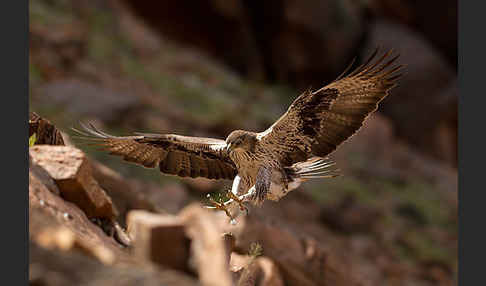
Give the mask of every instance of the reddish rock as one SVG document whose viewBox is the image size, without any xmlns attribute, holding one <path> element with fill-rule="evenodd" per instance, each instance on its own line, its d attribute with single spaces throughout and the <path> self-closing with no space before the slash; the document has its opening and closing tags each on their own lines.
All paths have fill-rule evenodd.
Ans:
<svg viewBox="0 0 486 286">
<path fill-rule="evenodd" d="M 188 265 L 190 241 L 185 232 L 184 226 L 179 218 L 174 216 L 155 214 L 140 210 L 129 211 L 127 218 L 128 233 L 132 241 L 133 253 L 136 258 L 141 260 L 150 261 L 174 269 L 184 271 L 188 271 Z"/>
<path fill-rule="evenodd" d="M 248 266 L 253 258 L 249 255 L 245 255 L 236 253 L 237 252 L 232 252 L 230 258 L 229 270 L 235 273 L 241 273 L 244 268 Z"/>
<path fill-rule="evenodd" d="M 109 248 L 102 245 L 93 245 L 86 241 L 81 240 L 69 228 L 62 226 L 56 228 L 50 227 L 43 230 L 34 237 L 34 240 L 40 245 L 45 248 L 54 249 L 59 249 L 65 251 L 80 250 L 89 255 L 97 259 L 103 263 L 109 265 L 113 264 L 115 261 L 115 255 Z"/>
<path fill-rule="evenodd" d="M 247 285 L 270 286 L 281 286 L 285 285 L 284 281 L 276 264 L 270 259 L 266 257 L 255 257 L 247 255 L 242 255 L 232 252 L 230 266 L 230 270 L 236 274 L 237 285 Z"/>
<path fill-rule="evenodd" d="M 222 285 L 220 286 L 232 285 L 232 282 L 229 270 L 229 263 L 227 259 L 227 250 L 221 235 L 221 230 L 215 220 L 214 214 L 197 204 L 191 204 L 182 210 L 179 214 L 179 216 L 186 228 L 187 234 L 191 240 L 191 260 L 197 272 L 201 284 L 206 285 Z"/>
<path fill-rule="evenodd" d="M 228 262 L 229 264 L 230 262 L 232 253 L 235 247 L 235 237 L 230 233 L 224 233 L 222 236 L 226 253 L 226 258 Z"/>
<path fill-rule="evenodd" d="M 57 185 L 63 198 L 78 205 L 86 214 L 90 218 L 98 217 L 101 218 L 113 219 L 117 216 L 117 212 L 111 200 L 104 191 L 93 178 L 91 172 L 91 168 L 84 153 L 77 148 L 66 146 L 58 146 L 40 145 L 29 148 L 29 152 L 33 163 L 43 168 L 53 178 Z"/>
<path fill-rule="evenodd" d="M 106 192 L 112 200 L 120 214 L 119 219 L 122 225 L 126 225 L 125 219 L 129 211 L 136 209 L 150 211 L 154 213 L 157 209 L 154 202 L 149 199 L 147 194 L 143 192 L 148 189 L 147 185 L 139 181 L 132 179 L 126 179 L 117 172 L 106 166 L 94 160 L 90 160 L 90 164 L 92 168 L 93 177 Z"/>
<path fill-rule="evenodd" d="M 167 269 L 162 269 L 134 263 L 109 265 L 103 264 L 92 258 L 75 251 L 62 251 L 55 249 L 47 249 L 40 246 L 35 242 L 31 241 L 29 245 L 29 279 L 30 285 L 43 285 L 54 286 L 77 285 L 106 286 L 120 286 L 143 285 L 147 286 L 170 285 L 191 286 L 200 285 L 194 278 L 179 272 Z"/>
<path fill-rule="evenodd" d="M 262 276 L 263 276 L 260 281 L 259 285 L 264 286 L 281 286 L 285 285 L 285 284 L 282 278 L 279 270 L 276 264 L 270 259 L 266 257 L 258 257 L 255 262 L 258 265 L 262 272 Z"/>
<path fill-rule="evenodd" d="M 269 258 L 277 263 L 283 279 L 287 285 L 359 285 L 359 279 L 356 274 L 348 271 L 352 265 L 351 261 L 340 256 L 329 248 L 323 248 L 319 242 L 303 233 L 299 233 L 294 231 L 279 220 L 272 220 L 254 216 L 250 213 L 248 217 L 239 217 L 237 225 L 233 226 L 229 225 L 226 220 L 222 227 L 225 231 L 230 231 L 236 236 L 236 249 L 242 252 L 246 252 L 254 242 L 258 242 L 262 247 L 264 256 Z"/>
<path fill-rule="evenodd" d="M 119 245 L 113 238 L 109 237 L 97 226 L 90 221 L 82 210 L 75 205 L 50 192 L 44 183 L 42 178 L 37 177 L 31 170 L 29 173 L 29 234 L 30 238 L 47 247 L 52 247 L 65 250 L 78 249 L 91 256 L 96 258 L 105 263 L 125 262 L 129 260 L 128 254 L 121 250 Z"/>
<path fill-rule="evenodd" d="M 45 185 L 49 191 L 51 191 L 53 194 L 60 195 L 60 191 L 57 185 L 46 170 L 32 162 L 32 158 L 29 153 L 29 171 Z"/>
</svg>

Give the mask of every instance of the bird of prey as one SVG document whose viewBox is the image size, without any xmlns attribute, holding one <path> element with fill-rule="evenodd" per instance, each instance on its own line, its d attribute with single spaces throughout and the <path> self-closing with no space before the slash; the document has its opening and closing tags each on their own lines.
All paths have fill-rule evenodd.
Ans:
<svg viewBox="0 0 486 286">
<path fill-rule="evenodd" d="M 99 130 L 92 125 L 81 124 L 84 131 L 73 129 L 86 139 L 90 139 L 112 154 L 122 156 L 124 160 L 136 163 L 149 168 L 158 168 L 162 173 L 186 177 L 203 177 L 211 179 L 233 179 L 232 189 L 228 192 L 230 199 L 222 204 L 212 200 L 214 208 L 222 210 L 232 217 L 226 206 L 238 204 L 244 210 L 243 202 L 252 202 L 258 205 L 267 199 L 278 200 L 307 180 L 332 177 L 338 173 L 327 156 L 359 129 L 368 115 L 376 110 L 380 102 L 396 84 L 402 65 L 393 65 L 399 55 L 393 56 L 391 50 L 378 57 L 379 49 L 376 49 L 370 58 L 349 73 L 352 64 L 334 81 L 315 91 L 307 90 L 296 98 L 285 113 L 276 122 L 263 132 L 255 132 L 236 130 L 230 133 L 226 140 L 166 134 L 153 134 L 137 133 L 133 136 L 113 136 Z"/>
</svg>

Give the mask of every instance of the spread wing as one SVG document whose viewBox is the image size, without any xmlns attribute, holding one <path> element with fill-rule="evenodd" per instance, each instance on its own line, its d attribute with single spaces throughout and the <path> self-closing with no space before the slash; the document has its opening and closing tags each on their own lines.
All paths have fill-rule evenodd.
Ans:
<svg viewBox="0 0 486 286">
<path fill-rule="evenodd" d="M 169 134 L 152 134 L 136 133 L 136 136 L 127 136 L 123 137 L 113 136 L 97 129 L 91 124 L 87 125 L 80 123 L 83 131 L 72 128 L 83 139 L 89 140 L 111 154 L 122 156 L 124 160 L 142 165 L 148 168 L 154 168 L 159 167 L 161 172 L 182 177 L 203 177 L 211 179 L 233 179 L 237 173 L 236 167 L 227 154 L 225 141 L 217 139 L 185 136 Z"/>
<path fill-rule="evenodd" d="M 387 96 L 389 90 L 396 85 L 396 80 L 402 75 L 395 73 L 402 68 L 402 65 L 391 67 L 399 55 L 391 57 L 391 51 L 387 52 L 377 60 L 378 48 L 366 62 L 344 77 L 350 67 L 334 81 L 326 86 L 316 91 L 307 91 L 300 95 L 291 105 L 285 114 L 278 119 L 270 128 L 263 132 L 259 133 L 257 137 L 262 145 L 275 149 L 282 155 L 280 159 L 287 164 L 303 161 L 312 155 L 323 157 L 335 150 L 340 144 L 351 136 L 362 126 L 365 119 L 369 114 L 376 110 L 380 101 Z"/>
</svg>

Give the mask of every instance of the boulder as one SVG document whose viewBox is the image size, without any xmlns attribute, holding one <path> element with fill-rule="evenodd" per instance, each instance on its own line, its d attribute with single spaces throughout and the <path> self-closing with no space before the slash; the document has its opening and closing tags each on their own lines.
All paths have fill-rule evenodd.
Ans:
<svg viewBox="0 0 486 286">
<path fill-rule="evenodd" d="M 240 253 L 246 252 L 256 242 L 261 245 L 263 251 L 263 255 L 276 262 L 280 271 L 282 277 L 287 285 L 359 285 L 359 279 L 354 272 L 347 271 L 352 265 L 351 261 L 338 254 L 329 248 L 324 248 L 321 243 L 302 232 L 298 233 L 293 228 L 286 225 L 284 221 L 275 219 L 267 219 L 250 213 L 249 216 L 238 218 L 238 223 L 234 226 L 229 225 L 227 221 L 222 222 L 222 229 L 234 233 L 236 240 L 236 250 Z"/>
<path fill-rule="evenodd" d="M 84 153 L 78 149 L 70 146 L 61 146 L 40 145 L 29 148 L 29 153 L 32 159 L 32 163 L 43 168 L 56 183 L 63 198 L 75 204 L 83 210 L 89 218 L 101 218 L 114 219 L 117 215 L 117 211 L 111 200 L 93 177 L 92 178 L 91 168 Z"/>
<path fill-rule="evenodd" d="M 185 232 L 184 226 L 179 218 L 175 216 L 155 214 L 140 210 L 134 210 L 129 212 L 127 216 L 128 234 L 132 240 L 133 254 L 135 258 L 144 261 L 150 261 L 164 266 L 170 268 L 182 271 L 188 271 L 188 261 L 189 257 L 190 241 Z"/>
<path fill-rule="evenodd" d="M 187 235 L 191 240 L 191 256 L 190 260 L 198 275 L 199 281 L 204 285 L 226 286 L 232 285 L 232 281 L 229 270 L 229 263 L 227 257 L 228 250 L 223 239 L 221 230 L 215 220 L 214 213 L 202 208 L 199 204 L 190 204 L 181 211 L 178 215 L 185 226 Z"/>
<path fill-rule="evenodd" d="M 96 260 L 75 251 L 62 251 L 55 249 L 44 248 L 32 240 L 29 245 L 29 277 L 30 285 L 62 286 L 69 285 L 110 286 L 119 286 L 142 285 L 150 286 L 165 285 L 196 286 L 194 285 L 201 285 L 193 278 L 173 270 L 156 268 L 147 265 L 131 264 L 121 264 L 109 265 L 103 264 Z"/>
<path fill-rule="evenodd" d="M 256 257 L 248 255 L 241 255 L 233 252 L 231 256 L 230 268 L 236 275 L 237 285 L 247 285 L 270 286 L 281 286 L 285 285 L 277 265 L 270 259 L 266 257 Z"/>
<path fill-rule="evenodd" d="M 128 254 L 120 248 L 120 245 L 112 238 L 108 236 L 96 225 L 91 222 L 83 211 L 78 206 L 63 199 L 59 196 L 51 192 L 44 183 L 44 179 L 38 176 L 33 172 L 29 170 L 29 235 L 31 239 L 42 246 L 47 248 L 58 249 L 66 251 L 76 249 L 107 264 L 111 264 L 130 260 Z"/>
<path fill-rule="evenodd" d="M 129 211 L 135 209 L 155 212 L 157 208 L 154 203 L 147 196 L 142 190 L 147 190 L 146 185 L 139 181 L 132 179 L 127 179 L 117 172 L 110 168 L 94 160 L 90 160 L 90 164 L 92 167 L 92 171 L 93 177 L 106 192 L 116 206 L 120 214 L 119 217 L 120 224 L 127 226 L 125 220 Z"/>
</svg>

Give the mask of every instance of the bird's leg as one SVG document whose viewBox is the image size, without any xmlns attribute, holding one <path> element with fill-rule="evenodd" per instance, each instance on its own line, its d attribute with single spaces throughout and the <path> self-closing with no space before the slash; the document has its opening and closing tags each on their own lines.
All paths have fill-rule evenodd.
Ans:
<svg viewBox="0 0 486 286">
<path fill-rule="evenodd" d="M 245 196 L 237 196 L 234 192 L 233 194 L 232 190 L 228 190 L 227 195 L 229 196 L 230 200 L 231 202 L 231 200 L 237 203 L 238 203 L 239 207 L 241 211 L 245 211 L 248 216 L 248 214 L 249 212 L 247 207 L 244 204 L 243 205 Z"/>
<path fill-rule="evenodd" d="M 231 214 L 227 208 L 228 205 L 227 202 L 224 202 L 220 203 L 216 201 L 208 194 L 207 197 L 211 204 L 213 205 L 214 209 L 220 210 L 224 211 L 227 216 L 232 220 L 234 220 L 234 218 Z"/>
<path fill-rule="evenodd" d="M 228 192 L 228 195 L 233 201 L 237 202 L 239 206 L 241 211 L 245 210 L 248 215 L 248 209 L 243 205 L 244 197 L 238 195 L 240 190 L 241 182 L 241 177 L 238 175 L 237 175 L 234 180 L 232 186 L 232 188 L 230 192 Z"/>
<path fill-rule="evenodd" d="M 246 195 L 238 196 L 238 194 L 240 186 L 241 176 L 237 175 L 234 180 L 232 185 L 232 189 L 227 192 L 227 196 L 231 199 L 221 203 L 214 201 L 208 194 L 208 198 L 213 205 L 212 208 L 210 205 L 206 208 L 216 209 L 224 211 L 228 217 L 229 217 L 233 220 L 234 218 L 230 213 L 228 209 L 229 205 L 234 202 L 238 203 L 241 210 L 245 210 L 248 215 L 248 209 L 243 204 L 244 201 L 246 201 L 247 197 Z"/>
<path fill-rule="evenodd" d="M 248 213 L 248 209 L 247 207 L 243 205 L 244 197 L 245 196 L 238 196 L 240 187 L 241 178 L 238 174 L 234 179 L 232 186 L 232 189 L 227 194 L 230 199 L 230 200 L 226 202 L 229 203 L 233 201 L 237 203 L 238 203 L 239 207 L 241 211 L 245 211 L 247 215 Z"/>
<path fill-rule="evenodd" d="M 282 183 L 284 187 L 283 191 L 284 193 L 287 192 L 288 188 L 288 185 L 290 181 L 289 175 L 288 177 L 286 170 L 282 167 L 281 166 L 282 182 Z"/>
</svg>

